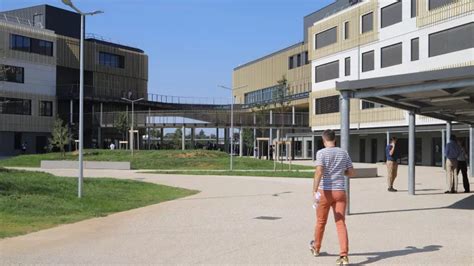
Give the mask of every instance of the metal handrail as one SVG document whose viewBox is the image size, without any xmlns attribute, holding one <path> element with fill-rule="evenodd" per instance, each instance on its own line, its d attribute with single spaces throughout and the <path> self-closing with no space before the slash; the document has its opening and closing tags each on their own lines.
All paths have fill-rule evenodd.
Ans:
<svg viewBox="0 0 474 266">
<path fill-rule="evenodd" d="M 6 15 L 5 13 L 0 15 L 0 20 L 3 21 L 16 24 L 25 25 L 33 27 L 37 27 L 43 29 L 44 29 L 44 25 L 42 23 L 36 24 L 31 22 L 33 21 L 26 19 L 17 17 L 17 16 Z"/>
</svg>

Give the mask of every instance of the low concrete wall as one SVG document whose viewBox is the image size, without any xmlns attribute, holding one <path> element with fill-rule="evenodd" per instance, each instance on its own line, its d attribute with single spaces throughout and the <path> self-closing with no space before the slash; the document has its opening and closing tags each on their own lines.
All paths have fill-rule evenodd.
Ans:
<svg viewBox="0 0 474 266">
<path fill-rule="evenodd" d="M 374 167 L 375 168 L 355 168 L 355 176 L 352 178 L 366 178 L 377 177 L 378 175 L 378 169 Z"/>
<path fill-rule="evenodd" d="M 130 162 L 115 162 L 95 161 L 84 161 L 84 169 L 98 169 L 121 170 L 130 170 L 131 168 Z M 54 161 L 42 160 L 41 163 L 41 168 L 46 169 L 74 169 L 78 168 L 78 161 Z"/>
</svg>

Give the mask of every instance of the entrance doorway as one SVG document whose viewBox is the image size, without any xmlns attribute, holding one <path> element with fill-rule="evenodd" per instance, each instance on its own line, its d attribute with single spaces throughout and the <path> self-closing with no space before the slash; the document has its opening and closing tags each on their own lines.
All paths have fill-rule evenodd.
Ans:
<svg viewBox="0 0 474 266">
<path fill-rule="evenodd" d="M 377 145 L 378 140 L 376 139 L 371 139 L 371 163 L 377 163 L 378 154 L 377 153 L 378 148 Z"/>
<path fill-rule="evenodd" d="M 364 139 L 360 139 L 359 142 L 359 162 L 365 163 L 366 161 L 366 140 Z"/>
</svg>

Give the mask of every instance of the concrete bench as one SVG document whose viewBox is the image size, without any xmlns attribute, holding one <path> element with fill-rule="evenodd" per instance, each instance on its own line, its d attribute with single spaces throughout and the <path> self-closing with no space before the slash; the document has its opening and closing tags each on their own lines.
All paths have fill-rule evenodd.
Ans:
<svg viewBox="0 0 474 266">
<path fill-rule="evenodd" d="M 374 168 L 355 168 L 355 176 L 352 178 L 370 178 L 377 177 L 378 175 L 378 170 L 375 166 Z"/>
<path fill-rule="evenodd" d="M 97 169 L 120 170 L 130 170 L 131 166 L 130 162 L 118 162 L 96 161 L 84 161 L 84 169 Z M 78 161 L 57 161 L 41 160 L 41 169 L 78 169 Z"/>
</svg>

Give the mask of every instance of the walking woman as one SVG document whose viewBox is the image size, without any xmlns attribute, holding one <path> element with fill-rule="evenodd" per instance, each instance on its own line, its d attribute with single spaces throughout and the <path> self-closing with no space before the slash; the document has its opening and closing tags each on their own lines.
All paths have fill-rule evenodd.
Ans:
<svg viewBox="0 0 474 266">
<path fill-rule="evenodd" d="M 470 186 L 468 177 L 467 172 L 467 168 L 468 154 L 465 147 L 464 143 L 460 140 L 457 141 L 461 151 L 457 159 L 458 161 L 457 175 L 459 175 L 459 172 L 461 172 L 463 177 L 463 184 L 465 194 L 470 192 Z"/>
</svg>

